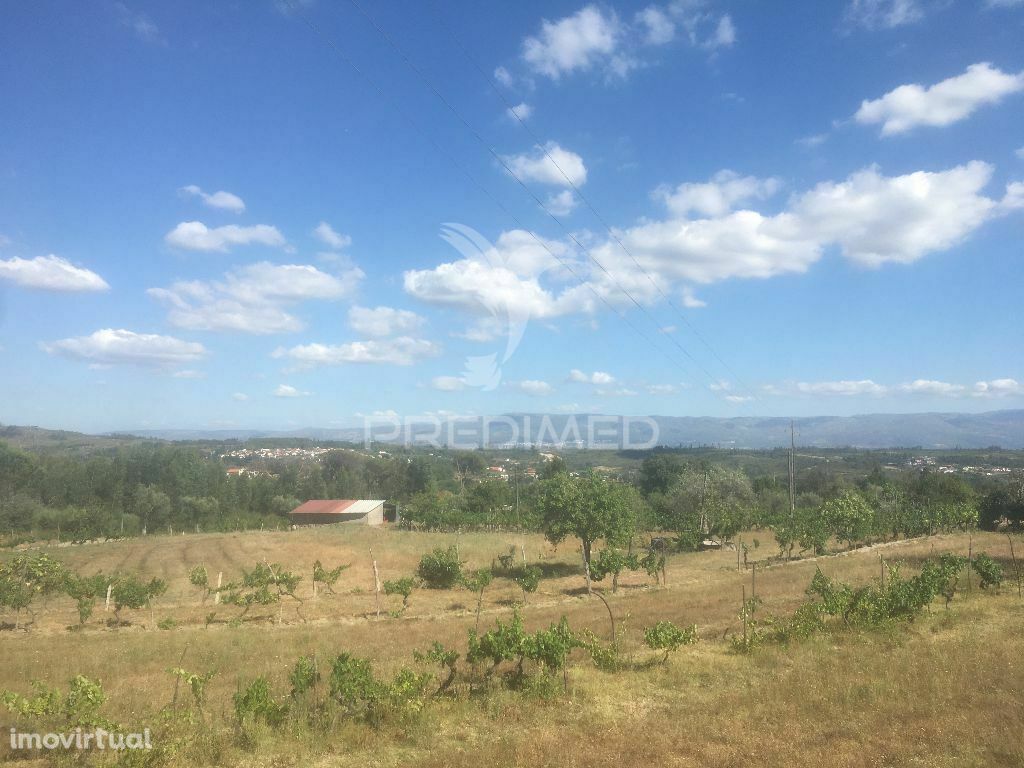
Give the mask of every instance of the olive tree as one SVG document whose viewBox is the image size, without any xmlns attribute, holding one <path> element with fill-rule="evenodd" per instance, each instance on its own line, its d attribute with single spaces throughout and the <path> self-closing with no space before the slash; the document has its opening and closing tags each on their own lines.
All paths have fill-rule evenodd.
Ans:
<svg viewBox="0 0 1024 768">
<path fill-rule="evenodd" d="M 559 474 L 543 482 L 538 499 L 544 533 L 548 540 L 556 544 L 573 535 L 580 540 L 584 565 L 587 575 L 587 588 L 590 592 L 590 579 L 591 555 L 594 542 L 601 539 L 612 545 L 627 543 L 635 528 L 635 509 L 629 487 L 605 480 L 592 473 L 581 477 Z"/>
</svg>

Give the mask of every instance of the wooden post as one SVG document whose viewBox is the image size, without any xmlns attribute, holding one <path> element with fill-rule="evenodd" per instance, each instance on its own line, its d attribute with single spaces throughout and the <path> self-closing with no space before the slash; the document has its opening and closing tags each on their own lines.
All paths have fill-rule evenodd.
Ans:
<svg viewBox="0 0 1024 768">
<path fill-rule="evenodd" d="M 752 600 L 756 598 L 756 565 L 757 565 L 756 561 L 752 563 L 752 589 L 751 598 Z"/>
<path fill-rule="evenodd" d="M 1017 561 L 1015 556 L 1015 552 L 1013 544 L 1012 536 L 1008 531 L 1007 535 L 1016 578 L 1018 589 L 1018 596 L 1022 597 L 1022 590 L 1021 575 Z"/>
<path fill-rule="evenodd" d="M 217 579 L 217 591 L 215 595 L 214 604 L 216 605 L 220 603 L 221 595 L 220 591 L 222 584 L 222 579 L 223 573 L 219 571 Z"/>
<path fill-rule="evenodd" d="M 380 602 L 380 595 L 381 585 L 377 563 L 372 554 L 372 550 L 371 548 L 370 553 L 372 563 L 375 589 L 376 611 L 377 620 L 378 618 L 379 620 L 381 607 Z"/>
<path fill-rule="evenodd" d="M 744 649 L 747 645 L 747 618 L 746 601 L 745 584 L 742 587 L 742 593 L 741 614 L 743 622 L 743 631 Z"/>
<path fill-rule="evenodd" d="M 883 590 L 885 586 L 885 570 L 884 558 L 880 553 L 879 558 L 880 562 L 881 584 Z"/>
<path fill-rule="evenodd" d="M 973 559 L 973 534 L 969 534 L 969 546 L 967 570 L 968 589 L 968 593 L 972 594 L 972 579 L 971 574 Z"/>
<path fill-rule="evenodd" d="M 740 557 L 741 559 L 742 539 L 738 538 L 736 547 L 737 565 L 737 571 L 741 570 L 741 564 Z"/>
<path fill-rule="evenodd" d="M 112 584 L 108 584 L 106 593 L 105 608 L 105 612 L 110 612 L 110 607 L 112 591 Z"/>
<path fill-rule="evenodd" d="M 315 601 L 317 597 L 317 590 L 316 573 L 315 566 L 313 571 L 312 590 L 312 599 Z"/>
</svg>

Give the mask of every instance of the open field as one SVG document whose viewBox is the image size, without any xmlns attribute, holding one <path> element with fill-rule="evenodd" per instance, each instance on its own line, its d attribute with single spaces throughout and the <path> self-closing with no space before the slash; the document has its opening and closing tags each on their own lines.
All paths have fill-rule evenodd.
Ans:
<svg viewBox="0 0 1024 768">
<path fill-rule="evenodd" d="M 643 574 L 625 576 L 616 595 L 607 594 L 628 652 L 641 661 L 651 657 L 640 642 L 643 628 L 663 619 L 697 625 L 701 642 L 674 655 L 668 664 L 615 673 L 600 672 L 581 651 L 570 671 L 570 694 L 548 702 L 501 690 L 483 701 L 460 697 L 429 708 L 416 723 L 395 727 L 345 726 L 329 737 L 261 732 L 246 746 L 230 738 L 231 696 L 242 683 L 265 674 L 280 693 L 288 690 L 287 675 L 298 656 L 315 652 L 322 659 L 346 651 L 371 658 L 380 672 L 411 664 L 412 651 L 438 639 L 465 652 L 466 632 L 475 624 L 475 596 L 465 590 L 415 590 L 405 616 L 376 619 L 370 548 L 385 580 L 410 575 L 423 552 L 455 542 L 455 535 L 353 527 L 288 532 L 157 537 L 49 550 L 80 572 L 129 570 L 166 579 L 170 588 L 152 611 L 125 612 L 133 626 L 104 628 L 102 606 L 84 632 L 68 632 L 78 619 L 71 600 L 56 597 L 44 605 L 33 630 L 0 632 L 0 687 L 25 692 L 33 678 L 63 687 L 76 673 L 101 679 L 110 699 L 104 711 L 120 723 L 151 723 L 172 698 L 173 682 L 166 670 L 179 662 L 190 671 L 216 670 L 206 712 L 224 737 L 171 760 L 179 764 L 354 765 L 684 765 L 1018 766 L 1024 764 L 1024 664 L 1024 606 L 1011 579 L 997 596 L 974 588 L 908 626 L 883 632 L 823 635 L 788 648 L 767 646 L 748 656 L 732 654 L 725 637 L 738 632 L 741 587 L 751 588 L 751 573 L 737 571 L 735 551 L 680 554 L 669 559 L 667 586 L 657 586 Z M 585 596 L 574 543 L 553 547 L 537 535 L 465 534 L 457 538 L 461 557 L 472 567 L 484 567 L 514 544 L 545 569 L 546 578 L 522 611 L 528 631 L 567 616 L 573 629 L 588 628 L 607 638 L 609 617 L 601 601 Z M 800 603 L 815 569 L 857 584 L 879 579 L 880 556 L 913 565 L 944 550 L 967 554 L 967 534 L 897 542 L 842 555 L 773 566 L 757 573 L 756 586 L 764 614 L 787 615 Z M 218 622 L 204 629 L 204 617 L 212 608 L 187 581 L 188 568 L 201 563 L 227 580 L 264 559 L 306 575 L 298 591 L 304 603 L 269 608 L 239 626 L 226 623 L 240 609 L 219 607 Z M 523 593 L 507 579 L 497 578 L 484 594 L 482 628 L 508 613 Z M 328 567 L 351 562 L 332 594 L 311 599 L 312 562 L 318 558 Z M 1006 536 L 975 533 L 972 549 L 1009 560 Z M 761 539 L 753 559 L 775 553 L 770 534 L 755 531 L 742 539 Z M 173 630 L 157 631 L 151 623 L 171 616 L 181 624 Z"/>
</svg>

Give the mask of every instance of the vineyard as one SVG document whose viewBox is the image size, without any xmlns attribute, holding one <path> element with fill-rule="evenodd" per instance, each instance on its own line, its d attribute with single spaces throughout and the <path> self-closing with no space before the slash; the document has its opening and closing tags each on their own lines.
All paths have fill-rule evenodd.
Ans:
<svg viewBox="0 0 1024 768">
<path fill-rule="evenodd" d="M 1011 538 L 995 534 L 944 534 L 788 561 L 772 556 L 780 547 L 765 531 L 740 533 L 737 549 L 672 554 L 656 568 L 642 566 L 647 547 L 624 553 L 595 545 L 590 596 L 578 543 L 570 538 L 557 545 L 533 534 L 450 534 L 337 527 L 328 529 L 222 535 L 162 536 L 24 551 L 3 566 L 34 589 L 24 610 L 4 610 L 0 685 L 11 725 L 65 729 L 102 723 L 154 730 L 154 750 L 121 758 L 160 764 L 470 765 L 504 756 L 503 764 L 658 765 L 811 764 L 841 756 L 843 765 L 1019 765 L 1023 757 L 1019 696 L 1024 677 L 1016 657 L 1024 621 Z M 586 751 L 566 753 L 566 746 L 586 739 Z M 113 763 L 116 754 L 92 756 Z"/>
</svg>

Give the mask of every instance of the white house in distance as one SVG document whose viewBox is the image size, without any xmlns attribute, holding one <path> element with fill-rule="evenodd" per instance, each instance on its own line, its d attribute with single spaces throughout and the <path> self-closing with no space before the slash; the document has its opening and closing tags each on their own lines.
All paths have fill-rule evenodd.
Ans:
<svg viewBox="0 0 1024 768">
<path fill-rule="evenodd" d="M 384 500 L 310 500 L 300 505 L 288 514 L 293 525 L 316 525 L 351 522 L 374 526 L 378 526 L 384 524 Z"/>
</svg>

